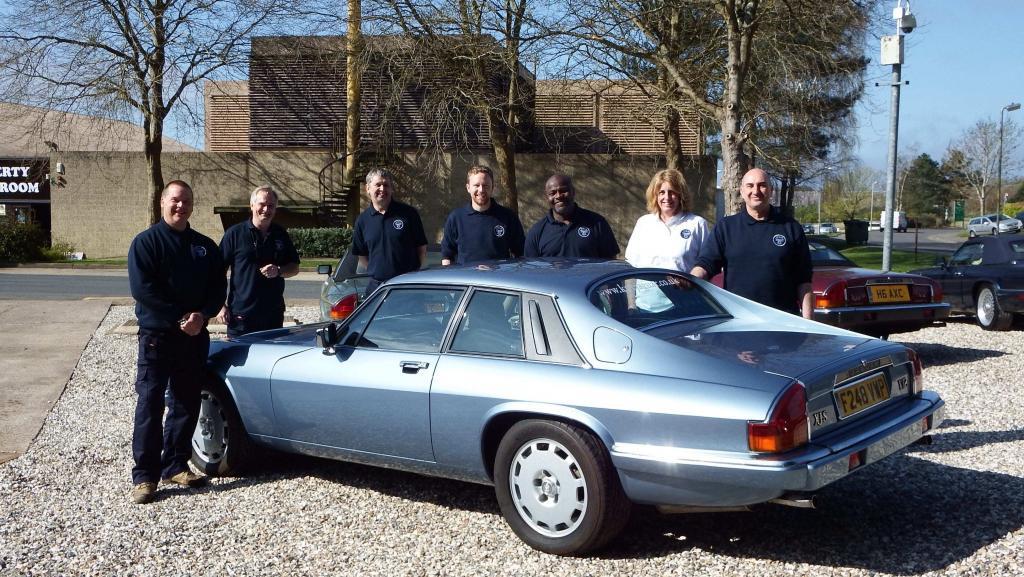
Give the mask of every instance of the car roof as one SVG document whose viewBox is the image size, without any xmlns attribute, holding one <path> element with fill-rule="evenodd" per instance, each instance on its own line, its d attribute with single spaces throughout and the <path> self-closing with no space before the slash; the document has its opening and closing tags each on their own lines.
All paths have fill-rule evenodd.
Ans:
<svg viewBox="0 0 1024 577">
<path fill-rule="evenodd" d="M 519 290 L 547 294 L 558 293 L 562 291 L 580 293 L 596 280 L 607 275 L 632 270 L 632 265 L 620 260 L 578 259 L 572 258 L 531 258 L 511 260 L 493 261 L 460 266 L 435 267 L 403 275 L 389 281 L 388 285 L 425 283 L 440 284 L 462 284 Z"/>
<path fill-rule="evenodd" d="M 995 264 L 1021 260 L 1020 255 L 1011 249 L 1010 244 L 1024 242 L 1024 235 L 1020 234 L 1003 234 L 996 236 L 992 236 L 978 237 L 965 242 L 964 245 L 973 244 L 982 244 L 985 256 L 985 262 L 988 264 Z"/>
</svg>

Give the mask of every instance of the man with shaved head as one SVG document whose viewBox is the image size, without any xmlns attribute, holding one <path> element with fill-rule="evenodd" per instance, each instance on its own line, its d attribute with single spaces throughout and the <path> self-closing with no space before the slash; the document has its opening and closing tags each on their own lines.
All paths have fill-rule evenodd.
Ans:
<svg viewBox="0 0 1024 577">
<path fill-rule="evenodd" d="M 800 224 L 770 203 L 773 190 L 768 174 L 760 169 L 752 169 L 744 175 L 741 185 L 741 195 L 746 209 L 721 219 L 714 228 L 712 238 L 704 242 L 691 274 L 700 278 L 710 278 L 724 270 L 724 288 L 738 295 L 763 304 L 810 319 L 813 315 L 812 266 L 807 241 Z"/>
</svg>

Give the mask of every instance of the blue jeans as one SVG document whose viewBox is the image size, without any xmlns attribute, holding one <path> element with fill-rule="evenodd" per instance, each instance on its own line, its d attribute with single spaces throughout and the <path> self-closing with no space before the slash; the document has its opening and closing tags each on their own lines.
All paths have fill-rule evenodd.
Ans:
<svg viewBox="0 0 1024 577">
<path fill-rule="evenodd" d="M 158 331 L 140 328 L 136 386 L 138 398 L 135 414 L 132 448 L 135 465 L 132 470 L 133 483 L 156 482 L 162 478 L 168 478 L 188 469 L 188 462 L 191 456 L 191 440 L 198 419 L 201 391 L 210 340 L 205 328 L 196 337 L 190 337 L 177 328 Z M 165 401 L 169 410 L 164 422 Z"/>
</svg>

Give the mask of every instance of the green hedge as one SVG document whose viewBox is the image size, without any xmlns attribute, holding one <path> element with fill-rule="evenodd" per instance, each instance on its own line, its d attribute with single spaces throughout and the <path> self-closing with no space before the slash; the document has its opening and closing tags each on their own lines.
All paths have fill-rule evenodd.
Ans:
<svg viewBox="0 0 1024 577">
<path fill-rule="evenodd" d="M 348 228 L 289 228 L 288 232 L 300 256 L 306 258 L 340 258 L 351 242 L 352 234 L 352 229 Z"/>
<path fill-rule="evenodd" d="M 36 225 L 0 221 L 0 262 L 22 262 L 38 260 L 41 258 L 42 250 L 47 243 L 46 234 Z"/>
</svg>

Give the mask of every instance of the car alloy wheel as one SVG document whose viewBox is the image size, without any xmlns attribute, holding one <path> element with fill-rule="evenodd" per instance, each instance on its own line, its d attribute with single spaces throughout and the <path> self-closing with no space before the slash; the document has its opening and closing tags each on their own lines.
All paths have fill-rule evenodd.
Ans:
<svg viewBox="0 0 1024 577">
<path fill-rule="evenodd" d="M 201 393 L 201 400 L 199 416 L 192 440 L 192 463 L 199 469 L 209 475 L 229 475 L 239 472 L 250 458 L 251 450 L 251 443 L 227 389 L 223 384 L 218 381 L 204 384 Z"/>
<path fill-rule="evenodd" d="M 1011 326 L 1013 318 L 1011 314 L 1002 310 L 999 304 L 993 288 L 989 285 L 985 285 L 979 289 L 976 298 L 976 316 L 978 323 L 983 329 L 990 330 L 1006 330 Z"/>
<path fill-rule="evenodd" d="M 606 450 L 590 432 L 574 425 L 554 421 L 528 420 L 515 424 L 500 442 L 495 461 L 495 489 L 503 515 L 516 534 L 531 547 L 549 553 L 563 555 L 578 555 L 601 547 L 620 532 L 628 518 L 631 505 L 625 496 Z"/>
<path fill-rule="evenodd" d="M 969 238 L 974 238 L 978 235 L 976 233 L 973 229 L 969 229 L 968 235 L 969 233 Z"/>
</svg>

